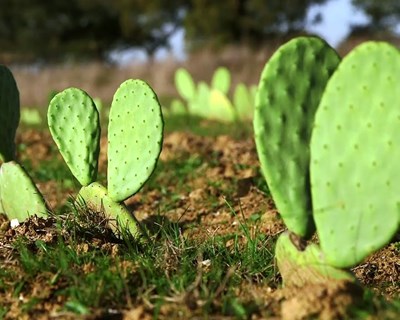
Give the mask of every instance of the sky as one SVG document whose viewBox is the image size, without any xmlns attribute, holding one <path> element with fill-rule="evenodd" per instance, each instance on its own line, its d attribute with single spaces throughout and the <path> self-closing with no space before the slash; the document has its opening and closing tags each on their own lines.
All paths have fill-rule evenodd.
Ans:
<svg viewBox="0 0 400 320">
<path fill-rule="evenodd" d="M 331 46 L 336 47 L 346 36 L 350 29 L 350 23 L 362 23 L 368 21 L 367 17 L 360 11 L 355 8 L 351 5 L 351 0 L 331 0 L 323 5 L 317 5 L 310 7 L 308 14 L 308 20 L 311 20 L 319 11 L 322 15 L 322 22 L 316 25 L 309 24 L 306 30 L 320 36 L 328 42 Z M 171 39 L 172 49 L 172 53 L 164 49 L 160 50 L 156 53 L 156 59 L 162 59 L 171 54 L 180 60 L 185 60 L 184 37 L 184 30 L 178 30 Z M 136 60 L 142 61 L 146 58 L 145 53 L 137 50 L 129 50 L 122 54 L 112 55 L 119 64 L 126 64 Z"/>
</svg>

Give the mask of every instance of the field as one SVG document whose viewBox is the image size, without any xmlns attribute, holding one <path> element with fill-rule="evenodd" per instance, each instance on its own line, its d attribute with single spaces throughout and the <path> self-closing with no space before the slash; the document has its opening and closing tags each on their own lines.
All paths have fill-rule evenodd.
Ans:
<svg viewBox="0 0 400 320">
<path fill-rule="evenodd" d="M 282 288 L 281 279 L 274 261 L 274 245 L 278 235 L 284 231 L 284 226 L 275 209 L 266 184 L 261 176 L 250 123 L 223 125 L 198 119 L 172 116 L 165 119 L 166 127 L 163 150 L 157 169 L 146 186 L 126 203 L 150 235 L 140 243 L 135 242 L 128 233 L 114 234 L 106 225 L 106 219 L 100 213 L 74 208 L 71 200 L 80 188 L 62 160 L 47 130 L 25 127 L 18 134 L 18 156 L 38 184 L 54 213 L 48 219 L 32 218 L 15 228 L 2 216 L 0 225 L 0 257 L 2 265 L 0 272 L 0 318 L 7 319 L 277 319 L 341 318 L 362 319 L 396 319 L 400 311 L 399 288 L 399 245 L 394 242 L 352 270 L 366 290 L 337 283 L 331 283 L 299 289 Z M 106 150 L 103 136 L 100 160 L 100 180 L 105 180 Z"/>
<path fill-rule="evenodd" d="M 21 95 L 22 111 L 38 108 L 42 123 L 25 122 L 32 114 L 25 114 L 17 132 L 17 159 L 29 173 L 46 200 L 50 212 L 46 218 L 33 216 L 18 225 L 13 225 L 5 215 L 0 215 L 0 319 L 283 319 L 287 320 L 318 319 L 398 319 L 400 312 L 400 238 L 397 234 L 388 245 L 351 269 L 357 283 L 329 280 L 321 283 L 297 287 L 284 286 L 275 258 L 275 246 L 278 238 L 286 229 L 261 172 L 251 121 L 242 119 L 229 124 L 171 111 L 171 101 L 178 95 L 174 85 L 174 72 L 178 66 L 186 66 L 195 79 L 209 82 L 216 67 L 222 65 L 232 71 L 232 88 L 240 81 L 252 86 L 258 82 L 263 65 L 277 46 L 273 45 L 257 52 L 242 48 L 232 48 L 219 53 L 204 52 L 184 62 L 168 61 L 119 67 L 97 63 L 32 68 L 12 67 Z M 81 186 L 62 158 L 51 136 L 45 120 L 48 102 L 56 91 L 72 86 L 80 87 L 103 102 L 98 182 L 107 185 L 107 117 L 112 95 L 121 82 L 129 78 L 140 78 L 151 84 L 160 98 L 165 122 L 162 150 L 156 169 L 140 191 L 125 201 L 126 207 L 134 214 L 142 232 L 141 239 L 135 239 L 127 229 L 114 230 L 109 227 L 109 219 L 102 210 L 95 211 L 84 206 L 77 206 L 76 198 Z M 147 120 L 130 123 L 124 120 L 121 132 Z M 314 236 L 309 242 L 318 243 L 318 237 Z M 303 148 L 297 148 L 298 154 L 303 155 Z M 135 142 L 124 142 L 124 148 Z M 60 128 L 69 127 L 61 122 Z M 346 214 L 344 224 L 349 220 Z"/>
</svg>

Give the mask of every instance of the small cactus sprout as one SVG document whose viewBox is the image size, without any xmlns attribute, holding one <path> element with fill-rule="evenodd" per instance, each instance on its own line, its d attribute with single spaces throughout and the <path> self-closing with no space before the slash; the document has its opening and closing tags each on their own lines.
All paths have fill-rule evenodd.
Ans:
<svg viewBox="0 0 400 320">
<path fill-rule="evenodd" d="M 215 71 L 211 81 L 211 88 L 219 91 L 225 95 L 227 95 L 229 91 L 231 82 L 231 76 L 229 70 L 225 67 L 219 67 Z"/>
<path fill-rule="evenodd" d="M 170 112 L 175 115 L 183 115 L 187 114 L 187 111 L 185 106 L 183 102 L 177 99 L 174 99 L 171 103 L 170 108 Z"/>
<path fill-rule="evenodd" d="M 175 74 L 175 85 L 177 90 L 181 97 L 183 97 L 186 101 L 190 101 L 193 100 L 196 94 L 196 86 L 191 75 L 190 74 L 187 70 L 183 68 L 178 68 Z"/>
<path fill-rule="evenodd" d="M 324 41 L 315 37 L 300 37 L 290 41 L 279 48 L 266 64 L 262 74 L 256 98 L 256 107 L 254 117 L 254 127 L 256 146 L 263 174 L 266 179 L 276 205 L 285 223 L 289 230 L 301 237 L 308 236 L 314 231 L 309 176 L 309 145 L 315 112 L 330 76 L 336 68 L 339 62 L 339 58 L 336 52 Z"/>
<path fill-rule="evenodd" d="M 208 117 L 209 119 L 224 122 L 233 122 L 236 118 L 236 114 L 234 108 L 232 104 L 225 94 L 220 91 L 212 88 L 209 97 L 209 104 Z"/>
<path fill-rule="evenodd" d="M 21 222 L 31 215 L 43 216 L 47 214 L 47 208 L 43 198 L 36 186 L 25 170 L 15 160 L 16 156 L 15 151 L 15 137 L 20 118 L 19 92 L 14 78 L 11 72 L 7 67 L 0 65 L 0 160 L 3 162 L 0 169 L 0 211 L 6 214 L 10 220 L 15 219 Z"/>
<path fill-rule="evenodd" d="M 148 179 L 155 168 L 162 147 L 163 129 L 163 119 L 161 109 L 157 96 L 147 83 L 140 80 L 127 80 L 119 87 L 114 96 L 109 115 L 108 138 L 108 189 L 96 181 L 99 147 L 100 127 L 98 111 L 88 94 L 79 89 L 71 88 L 65 90 L 53 98 L 50 104 L 48 112 L 48 120 L 51 133 L 61 153 L 75 176 L 83 186 L 79 192 L 77 199 L 78 204 L 82 203 L 97 212 L 101 211 L 117 223 L 110 227 L 127 228 L 134 235 L 138 235 L 138 229 L 135 219 L 122 202 L 137 192 Z M 61 127 L 61 119 L 69 125 Z M 71 137 L 73 131 L 77 141 L 73 141 Z"/>
</svg>

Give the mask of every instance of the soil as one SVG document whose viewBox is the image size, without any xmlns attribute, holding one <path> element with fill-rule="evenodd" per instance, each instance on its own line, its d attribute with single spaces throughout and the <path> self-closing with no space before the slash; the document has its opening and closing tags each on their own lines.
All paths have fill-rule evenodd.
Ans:
<svg viewBox="0 0 400 320">
<path fill-rule="evenodd" d="M 145 188 L 136 195 L 126 201 L 127 206 L 134 211 L 138 220 L 149 223 L 160 218 L 154 212 L 162 212 L 162 218 L 171 223 L 180 223 L 185 236 L 205 239 L 217 235 L 231 234 L 239 231 L 241 219 L 249 219 L 254 216 L 259 217 L 259 225 L 250 232 L 262 232 L 269 236 L 275 236 L 286 230 L 271 199 L 260 187 L 257 155 L 252 137 L 236 139 L 227 136 L 209 137 L 199 136 L 185 132 L 166 133 L 161 159 L 162 162 L 175 161 L 183 161 L 189 157 L 200 157 L 203 162 L 197 164 L 193 175 L 176 191 L 174 184 L 165 184 L 166 190 Z M 347 306 L 358 304 L 363 293 L 359 286 L 344 282 L 331 282 L 300 288 L 281 288 L 278 277 L 275 283 L 244 282 L 235 289 L 242 300 L 261 305 L 263 309 L 253 315 L 250 319 L 307 319 L 311 318 L 338 319 L 344 317 Z M 399 297 L 400 269 L 400 261 L 397 246 L 393 243 L 370 257 L 362 264 L 354 268 L 353 272 L 361 284 L 388 299 Z M 12 249 L 12 244 L 21 234 L 33 242 L 38 239 L 51 244 L 58 237 L 53 218 L 41 219 L 34 217 L 15 228 L 11 228 L 6 217 L 0 215 L 0 260 L 9 265 L 15 265 L 18 269 L 18 260 Z M 53 159 L 57 152 L 48 133 L 37 131 L 27 131 L 18 136 L 18 141 L 23 141 L 26 146 L 19 154 L 20 159 L 30 158 L 35 169 L 42 161 Z M 30 284 L 31 295 L 38 295 L 49 298 L 36 306 L 39 319 L 77 319 L 76 315 L 57 312 L 59 307 L 63 302 L 61 297 L 55 298 L 51 293 L 57 288 L 40 281 Z M 197 307 L 200 303 L 194 291 L 184 297 L 179 297 L 164 304 L 159 313 L 159 319 L 202 319 Z M 76 189 L 68 187 L 61 192 L 54 192 L 57 181 L 39 182 L 38 187 L 43 193 L 51 208 L 60 208 Z M 143 304 L 132 306 L 114 318 L 107 319 L 122 319 L 131 320 L 152 318 L 152 306 Z M 12 307 L 4 319 L 30 319 L 21 313 L 20 302 L 28 297 L 14 298 L 9 293 L 0 291 L 0 301 Z M 96 240 L 96 243 L 82 243 L 82 250 L 88 250 L 88 246 L 97 246 L 112 254 L 117 251 L 118 247 L 104 240 Z M 105 171 L 106 161 L 105 138 L 103 138 L 99 167 L 101 171 Z M 174 194 L 175 201 L 166 203 L 165 194 Z M 214 315 L 207 319 L 230 319 L 235 317 Z M 101 319 L 106 318 L 95 313 L 85 319 Z M 232 214 L 232 209 L 236 212 L 241 214 Z M 135 267 L 127 264 L 126 268 Z"/>
</svg>

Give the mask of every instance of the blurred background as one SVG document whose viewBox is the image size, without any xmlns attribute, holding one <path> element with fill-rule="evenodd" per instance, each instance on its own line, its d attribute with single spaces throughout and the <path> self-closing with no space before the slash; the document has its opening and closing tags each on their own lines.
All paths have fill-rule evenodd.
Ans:
<svg viewBox="0 0 400 320">
<path fill-rule="evenodd" d="M 51 1 L 33 0 L 0 0 L 0 62 L 10 67 L 16 78 L 21 94 L 21 105 L 25 107 L 47 107 L 49 99 L 54 93 L 71 86 L 77 86 L 108 103 L 119 84 L 129 78 L 140 78 L 149 82 L 161 98 L 166 100 L 177 95 L 174 83 L 174 71 L 182 65 L 189 70 L 195 79 L 209 81 L 217 66 L 226 66 L 232 73 L 233 84 L 243 82 L 249 85 L 257 83 L 262 69 L 268 58 L 280 44 L 298 35 L 312 34 L 321 36 L 342 55 L 361 42 L 372 39 L 388 41 L 400 46 L 400 0 L 226 0 L 222 1 L 206 0 L 55 0 Z"/>
</svg>

